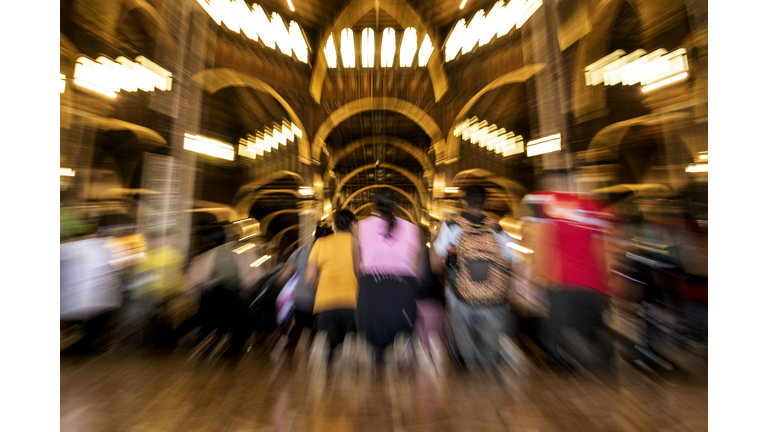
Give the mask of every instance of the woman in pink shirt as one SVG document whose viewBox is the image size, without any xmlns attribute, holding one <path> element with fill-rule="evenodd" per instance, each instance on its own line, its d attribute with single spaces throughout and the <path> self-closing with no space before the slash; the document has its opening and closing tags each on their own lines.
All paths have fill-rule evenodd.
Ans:
<svg viewBox="0 0 768 432">
<path fill-rule="evenodd" d="M 358 240 L 360 245 L 360 261 L 359 293 L 357 310 L 358 318 L 358 331 L 363 333 L 370 344 L 374 347 L 377 360 L 381 358 L 381 354 L 384 348 L 393 343 L 396 335 L 402 332 L 408 334 L 412 333 L 417 313 L 416 296 L 419 285 L 419 260 L 422 250 L 421 232 L 416 225 L 394 216 L 396 201 L 395 190 L 384 188 L 374 198 L 375 209 L 371 217 L 359 222 Z"/>
</svg>

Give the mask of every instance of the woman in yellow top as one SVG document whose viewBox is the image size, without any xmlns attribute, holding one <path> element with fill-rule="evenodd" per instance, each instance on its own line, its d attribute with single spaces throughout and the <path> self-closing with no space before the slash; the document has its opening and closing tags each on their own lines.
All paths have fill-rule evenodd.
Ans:
<svg viewBox="0 0 768 432">
<path fill-rule="evenodd" d="M 317 331 L 326 331 L 331 351 L 342 342 L 347 333 L 356 331 L 356 313 L 358 286 L 354 263 L 359 261 L 359 247 L 353 233 L 358 225 L 353 212 L 345 209 L 338 212 L 334 219 L 333 226 L 334 234 L 318 239 L 314 245 L 309 257 L 305 273 L 306 286 L 313 286 L 317 280 L 317 289 L 313 313 L 315 317 Z"/>
</svg>

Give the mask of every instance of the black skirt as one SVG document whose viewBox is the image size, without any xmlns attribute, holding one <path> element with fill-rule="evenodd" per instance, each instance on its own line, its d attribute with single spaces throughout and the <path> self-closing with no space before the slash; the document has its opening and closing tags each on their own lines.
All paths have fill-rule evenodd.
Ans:
<svg viewBox="0 0 768 432">
<path fill-rule="evenodd" d="M 414 277 L 405 277 L 382 275 L 364 275 L 359 281 L 359 290 L 357 311 L 358 331 L 364 334 L 368 342 L 376 348 L 380 350 L 393 343 L 396 335 L 401 332 L 409 334 L 412 332 L 417 313 L 416 296 L 419 286 L 418 280 Z"/>
</svg>

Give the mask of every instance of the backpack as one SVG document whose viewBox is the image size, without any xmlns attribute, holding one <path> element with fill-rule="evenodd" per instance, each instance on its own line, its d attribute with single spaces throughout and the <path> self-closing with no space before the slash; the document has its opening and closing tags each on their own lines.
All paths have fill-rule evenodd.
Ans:
<svg viewBox="0 0 768 432">
<path fill-rule="evenodd" d="M 510 264 L 502 255 L 500 247 L 494 234 L 501 231 L 500 224 L 486 217 L 479 224 L 473 223 L 461 215 L 448 220 L 448 225 L 457 224 L 462 228 L 462 233 L 456 246 L 457 250 L 453 288 L 458 297 L 468 303 L 477 304 L 501 304 L 507 301 L 511 283 Z"/>
</svg>

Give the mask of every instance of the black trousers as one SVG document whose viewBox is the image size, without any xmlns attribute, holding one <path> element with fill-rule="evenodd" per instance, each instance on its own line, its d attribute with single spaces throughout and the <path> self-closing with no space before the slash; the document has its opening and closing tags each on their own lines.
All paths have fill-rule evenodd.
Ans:
<svg viewBox="0 0 768 432">
<path fill-rule="evenodd" d="M 359 289 L 357 319 L 359 330 L 365 334 L 366 340 L 373 346 L 376 356 L 376 360 L 380 360 L 383 350 L 389 345 L 393 343 L 397 334 L 401 333 L 412 334 L 417 313 L 416 295 L 419 285 L 417 279 L 412 277 L 373 276 L 366 275 L 359 279 Z"/>
<path fill-rule="evenodd" d="M 599 339 L 597 330 L 604 329 L 603 312 L 609 305 L 610 298 L 606 295 L 595 290 L 585 287 L 578 289 L 563 289 L 550 292 L 550 310 L 548 336 L 548 350 L 558 361 L 565 361 L 560 357 L 558 347 L 562 346 L 563 342 L 562 331 L 567 328 L 574 330 L 580 334 L 586 341 L 595 342 Z"/>
<path fill-rule="evenodd" d="M 294 312 L 295 322 L 294 326 L 289 336 L 291 343 L 297 343 L 302 331 L 306 328 L 310 329 L 312 338 L 315 334 L 315 319 L 314 315 L 310 312 L 295 310 Z"/>
<path fill-rule="evenodd" d="M 335 309 L 315 314 L 315 323 L 317 331 L 326 331 L 331 350 L 331 352 L 340 344 L 344 341 L 346 334 L 350 332 L 356 332 L 357 329 L 354 309 Z"/>
</svg>

